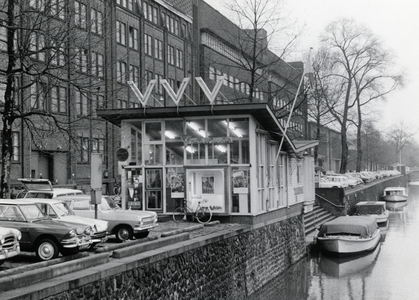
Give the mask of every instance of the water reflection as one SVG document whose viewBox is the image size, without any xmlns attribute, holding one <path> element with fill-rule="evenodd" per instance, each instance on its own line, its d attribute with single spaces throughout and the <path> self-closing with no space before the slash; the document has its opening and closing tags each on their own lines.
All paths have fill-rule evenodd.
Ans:
<svg viewBox="0 0 419 300">
<path fill-rule="evenodd" d="M 286 272 L 275 278 L 258 293 L 251 296 L 248 300 L 268 300 L 272 299 L 291 300 L 351 300 L 355 299 L 378 300 L 414 300 L 419 299 L 419 257 L 418 253 L 419 245 L 419 182 L 409 183 L 408 189 L 409 195 L 408 201 L 402 204 L 395 203 L 388 208 L 390 212 L 388 229 L 382 233 L 382 239 L 374 251 L 361 255 L 351 256 L 343 258 L 328 256 L 320 252 L 311 254 L 305 259 L 292 266 Z"/>
<path fill-rule="evenodd" d="M 334 277 L 343 277 L 353 275 L 361 272 L 365 272 L 369 269 L 372 269 L 378 257 L 381 247 L 380 243 L 373 251 L 365 253 L 343 256 L 344 257 L 322 254 L 320 260 L 319 264 L 321 272 L 327 275 Z"/>
</svg>

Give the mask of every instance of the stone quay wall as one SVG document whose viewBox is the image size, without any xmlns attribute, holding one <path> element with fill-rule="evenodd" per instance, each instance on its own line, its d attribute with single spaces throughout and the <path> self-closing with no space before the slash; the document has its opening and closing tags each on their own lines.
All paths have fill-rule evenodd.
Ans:
<svg viewBox="0 0 419 300">
<path fill-rule="evenodd" d="M 384 190 L 386 187 L 397 186 L 402 186 L 407 187 L 409 180 L 409 175 L 400 175 L 398 176 L 377 180 L 359 187 L 356 187 L 352 189 L 332 188 L 316 188 L 316 203 L 336 216 L 353 215 L 355 212 L 355 204 L 361 201 L 376 201 L 380 200 Z"/>
<path fill-rule="evenodd" d="M 28 287 L 0 294 L 0 299 L 48 299 L 52 300 L 63 299 L 77 300 L 96 299 L 246 299 L 289 267 L 302 259 L 306 254 L 303 219 L 301 214 L 257 226 L 241 225 L 236 228 L 186 240 L 145 252 L 141 246 L 133 246 L 112 253 L 109 262 L 75 272 L 40 283 L 36 286 Z"/>
</svg>

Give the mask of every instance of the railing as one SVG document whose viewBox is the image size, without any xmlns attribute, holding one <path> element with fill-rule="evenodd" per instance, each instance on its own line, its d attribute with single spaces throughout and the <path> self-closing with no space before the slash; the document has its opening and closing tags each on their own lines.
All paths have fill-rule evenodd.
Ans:
<svg viewBox="0 0 419 300">
<path fill-rule="evenodd" d="M 333 206 L 337 208 L 345 208 L 345 205 L 340 205 L 336 204 L 325 198 L 317 194 L 315 194 L 315 196 L 320 198 Z"/>
</svg>

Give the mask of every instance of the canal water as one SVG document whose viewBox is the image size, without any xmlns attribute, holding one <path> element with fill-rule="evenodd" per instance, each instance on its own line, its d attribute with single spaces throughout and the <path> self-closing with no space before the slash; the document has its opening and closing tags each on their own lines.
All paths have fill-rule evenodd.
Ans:
<svg viewBox="0 0 419 300">
<path fill-rule="evenodd" d="M 273 299 L 290 300 L 419 300 L 419 182 L 411 182 L 408 187 L 409 196 L 406 205 L 401 207 L 389 207 L 390 215 L 388 228 L 382 231 L 382 239 L 374 251 L 361 255 L 357 255 L 343 258 L 327 255 L 321 252 L 313 252 L 306 258 L 291 267 L 278 277 L 274 278 L 257 293 L 248 298 L 248 300 L 268 300 Z"/>
</svg>

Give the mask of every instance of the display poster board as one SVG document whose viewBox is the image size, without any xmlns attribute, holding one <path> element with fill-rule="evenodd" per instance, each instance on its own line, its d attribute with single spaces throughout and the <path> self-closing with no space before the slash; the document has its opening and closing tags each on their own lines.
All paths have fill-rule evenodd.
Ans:
<svg viewBox="0 0 419 300">
<path fill-rule="evenodd" d="M 249 171 L 247 170 L 237 170 L 233 171 L 233 193 L 238 194 L 248 194 L 249 192 Z"/>
<path fill-rule="evenodd" d="M 213 213 L 226 213 L 225 184 L 225 173 L 224 169 L 190 169 L 186 171 L 187 189 L 187 196 L 188 204 L 191 209 L 195 209 L 200 201 L 202 206 L 209 206 Z"/>
</svg>

